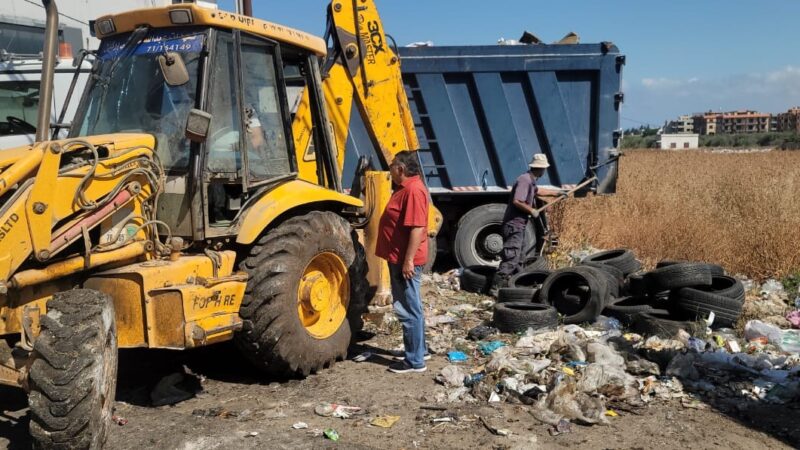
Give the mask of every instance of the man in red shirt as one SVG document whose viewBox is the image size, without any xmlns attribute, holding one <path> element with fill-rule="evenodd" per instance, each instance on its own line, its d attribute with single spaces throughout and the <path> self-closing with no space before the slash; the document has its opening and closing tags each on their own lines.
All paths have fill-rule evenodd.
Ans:
<svg viewBox="0 0 800 450">
<path fill-rule="evenodd" d="M 401 361 L 390 366 L 389 370 L 396 373 L 424 372 L 426 368 L 425 320 L 420 291 L 422 269 L 428 258 L 427 229 L 429 202 L 429 194 L 420 176 L 421 170 L 416 152 L 400 151 L 389 166 L 392 180 L 396 187 L 380 219 L 376 255 L 388 261 L 394 309 L 403 328 L 404 357 Z"/>
</svg>

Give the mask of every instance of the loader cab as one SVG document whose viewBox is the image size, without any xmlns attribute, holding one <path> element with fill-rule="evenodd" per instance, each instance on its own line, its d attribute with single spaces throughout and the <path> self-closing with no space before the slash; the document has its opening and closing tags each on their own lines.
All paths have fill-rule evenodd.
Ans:
<svg viewBox="0 0 800 450">
<path fill-rule="evenodd" d="M 152 134 L 156 141 L 156 153 L 165 173 L 164 189 L 157 202 L 157 218 L 169 226 L 173 235 L 196 241 L 235 236 L 239 226 L 238 220 L 251 201 L 282 183 L 297 177 L 297 169 L 292 120 L 310 120 L 311 143 L 302 151 L 329 154 L 331 137 L 320 134 L 328 128 L 312 126 L 325 121 L 318 56 L 307 50 L 239 30 L 210 27 L 140 28 L 132 32 L 113 36 L 102 41 L 91 81 L 80 104 L 71 134 L 77 136 L 135 132 Z M 186 124 L 193 108 L 211 114 L 211 121 L 205 139 L 192 141 L 186 137 Z M 181 84 L 169 83 L 159 59 L 168 53 L 181 59 L 190 80 Z M 318 158 L 317 184 L 336 189 L 338 178 L 332 166 L 321 164 L 329 158 Z M 303 98 L 303 113 L 297 115 Z"/>
</svg>

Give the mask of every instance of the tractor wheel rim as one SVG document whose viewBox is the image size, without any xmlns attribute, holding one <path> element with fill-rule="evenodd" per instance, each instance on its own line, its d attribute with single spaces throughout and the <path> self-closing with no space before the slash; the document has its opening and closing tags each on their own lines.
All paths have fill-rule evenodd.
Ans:
<svg viewBox="0 0 800 450">
<path fill-rule="evenodd" d="M 307 333 L 317 339 L 326 339 L 333 335 L 340 327 L 346 318 L 350 295 L 349 288 L 349 277 L 345 263 L 337 254 L 325 252 L 315 256 L 306 267 L 301 278 L 297 292 L 298 304 L 297 309 L 299 318 Z"/>
</svg>

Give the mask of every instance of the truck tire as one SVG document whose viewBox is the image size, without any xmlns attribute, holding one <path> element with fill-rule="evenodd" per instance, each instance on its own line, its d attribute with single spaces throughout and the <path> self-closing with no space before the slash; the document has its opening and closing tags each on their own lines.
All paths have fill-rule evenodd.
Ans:
<svg viewBox="0 0 800 450">
<path fill-rule="evenodd" d="M 478 206 L 470 210 L 459 220 L 452 245 L 454 255 L 460 267 L 467 267 L 477 265 L 483 265 L 498 266 L 503 245 L 503 241 L 501 227 L 506 205 L 493 203 Z M 525 234 L 526 247 L 524 251 L 524 257 L 531 256 L 535 252 L 536 236 L 533 224 L 528 223 Z"/>
<path fill-rule="evenodd" d="M 672 265 L 679 264 L 689 263 L 691 261 L 679 260 L 661 260 L 656 264 L 655 268 L 658 269 Z M 725 271 L 723 267 L 717 264 L 709 263 L 699 263 L 702 264 L 706 264 L 709 268 L 713 276 L 714 275 L 725 275 Z"/>
<path fill-rule="evenodd" d="M 471 266 L 463 269 L 460 278 L 460 286 L 462 290 L 473 293 L 486 294 L 489 290 L 492 284 L 496 272 L 496 268 L 491 266 Z"/>
<path fill-rule="evenodd" d="M 704 263 L 678 263 L 670 265 L 645 273 L 643 276 L 646 287 L 651 295 L 661 292 L 684 287 L 703 286 L 710 286 L 712 283 L 712 272 L 710 267 Z"/>
<path fill-rule="evenodd" d="M 332 212 L 313 211 L 307 214 L 291 218 L 264 234 L 252 248 L 239 267 L 250 275 L 240 311 L 244 328 L 234 336 L 236 343 L 245 356 L 259 369 L 274 374 L 305 377 L 345 358 L 352 338 L 362 327 L 361 315 L 368 305 L 365 253 L 350 225 L 345 219 Z"/>
<path fill-rule="evenodd" d="M 604 274 L 591 267 L 574 267 L 561 269 L 553 272 L 544 282 L 539 292 L 539 302 L 554 306 L 561 315 L 564 315 L 564 324 L 574 324 L 593 321 L 601 312 L 608 298 L 608 283 Z"/>
<path fill-rule="evenodd" d="M 635 272 L 641 269 L 641 263 L 636 259 L 634 254 L 631 250 L 625 249 L 615 249 L 592 254 L 583 259 L 582 263 L 600 263 L 609 265 L 617 268 L 623 272 L 625 276 Z"/>
<path fill-rule="evenodd" d="M 611 301 L 603 310 L 603 314 L 609 316 L 617 318 L 624 324 L 629 325 L 633 322 L 638 314 L 643 313 L 651 313 L 668 314 L 668 311 L 663 309 L 656 309 L 653 305 L 653 300 L 647 297 L 622 297 Z"/>
<path fill-rule="evenodd" d="M 507 333 L 525 332 L 528 328 L 533 328 L 534 330 L 551 327 L 556 327 L 558 323 L 558 318 L 556 310 L 551 306 L 547 305 L 528 303 L 499 303 L 494 306 L 493 321 L 494 326 L 502 332 Z"/>
<path fill-rule="evenodd" d="M 716 315 L 712 327 L 732 327 L 738 319 L 741 314 L 745 297 L 745 291 L 741 282 L 729 276 L 714 276 L 711 286 L 681 288 L 672 292 L 671 297 L 676 307 L 683 312 L 698 319 L 706 319 L 712 311 Z"/>
<path fill-rule="evenodd" d="M 504 288 L 500 288 L 497 297 L 497 303 L 521 302 L 526 303 L 532 303 L 537 290 L 532 288 L 518 287 L 508 287 Z"/>
<path fill-rule="evenodd" d="M 429 274 L 432 273 L 433 269 L 436 259 L 438 250 L 437 243 L 437 238 L 429 236 L 428 239 L 428 258 L 427 262 L 423 266 L 423 273 Z"/>
<path fill-rule="evenodd" d="M 538 289 L 552 272 L 548 270 L 531 270 L 521 272 L 513 276 L 509 280 L 509 287 L 526 288 Z"/>
<path fill-rule="evenodd" d="M 113 302 L 108 295 L 92 290 L 79 289 L 55 294 L 47 304 L 47 314 L 41 318 L 41 333 L 35 341 L 29 375 L 30 432 L 34 442 L 33 448 L 98 449 L 103 447 L 110 426 L 116 389 L 117 359 L 117 337 Z"/>
</svg>

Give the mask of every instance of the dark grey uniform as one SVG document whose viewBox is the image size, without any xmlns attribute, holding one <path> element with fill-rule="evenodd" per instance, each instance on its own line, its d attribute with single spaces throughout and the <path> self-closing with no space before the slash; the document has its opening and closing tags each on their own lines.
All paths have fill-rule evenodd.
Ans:
<svg viewBox="0 0 800 450">
<path fill-rule="evenodd" d="M 519 271 L 525 258 L 524 251 L 526 247 L 525 230 L 529 220 L 529 215 L 522 211 L 514 205 L 514 199 L 533 207 L 538 188 L 535 183 L 535 179 L 529 171 L 518 177 L 512 189 L 511 195 L 503 218 L 502 231 L 504 242 L 501 258 L 501 262 L 497 273 L 498 277 L 506 280 Z"/>
</svg>

